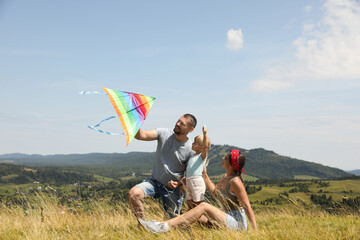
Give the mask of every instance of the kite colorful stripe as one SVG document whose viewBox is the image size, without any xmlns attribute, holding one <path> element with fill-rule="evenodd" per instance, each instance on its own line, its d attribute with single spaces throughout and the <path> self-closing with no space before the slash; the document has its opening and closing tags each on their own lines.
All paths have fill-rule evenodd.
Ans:
<svg viewBox="0 0 360 240">
<path fill-rule="evenodd" d="M 135 136 L 146 118 L 152 106 L 155 99 L 154 97 L 147 96 L 139 94 L 123 91 L 118 91 L 102 87 L 105 93 L 101 93 L 96 91 L 83 91 L 78 93 L 82 95 L 93 94 L 107 94 L 119 118 L 124 130 L 124 134 L 126 137 L 127 146 Z M 113 133 L 105 131 L 97 128 L 104 122 L 117 117 L 113 116 L 105 119 L 93 126 L 88 126 L 89 128 L 98 132 L 103 133 L 110 135 L 120 135 L 117 133 Z"/>
<path fill-rule="evenodd" d="M 140 128 L 146 118 L 153 103 L 156 98 L 148 96 L 132 93 L 124 91 L 120 91 L 112 90 L 107 88 L 103 88 L 107 94 L 120 120 L 124 130 L 126 138 L 127 144 L 128 145 L 134 137 Z"/>
</svg>

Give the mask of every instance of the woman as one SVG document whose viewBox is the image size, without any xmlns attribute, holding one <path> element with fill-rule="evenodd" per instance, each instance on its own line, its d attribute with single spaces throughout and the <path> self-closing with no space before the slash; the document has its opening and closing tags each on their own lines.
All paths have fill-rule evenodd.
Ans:
<svg viewBox="0 0 360 240">
<path fill-rule="evenodd" d="M 226 174 L 224 176 L 216 186 L 212 183 L 206 172 L 206 168 L 204 169 L 203 176 L 207 188 L 210 193 L 219 200 L 224 210 L 223 211 L 208 203 L 203 202 L 187 212 L 177 217 L 164 222 L 146 221 L 138 219 L 143 226 L 150 231 L 156 233 L 169 231 L 173 227 L 183 224 L 190 224 L 196 221 L 199 221 L 203 223 L 214 222 L 223 225 L 232 230 L 243 230 L 247 229 L 247 221 L 245 215 L 245 213 L 254 229 L 257 229 L 256 220 L 245 189 L 241 175 L 246 159 L 242 152 L 238 150 L 231 150 L 222 160 L 221 166 L 226 170 Z"/>
</svg>

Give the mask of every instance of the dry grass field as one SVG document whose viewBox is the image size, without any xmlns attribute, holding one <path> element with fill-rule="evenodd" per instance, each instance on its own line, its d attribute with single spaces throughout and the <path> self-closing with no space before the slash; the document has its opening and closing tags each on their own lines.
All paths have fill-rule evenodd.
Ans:
<svg viewBox="0 0 360 240">
<path fill-rule="evenodd" d="M 269 209 L 256 208 L 256 216 L 259 229 L 255 231 L 250 228 L 245 232 L 230 231 L 225 229 L 209 229 L 196 224 L 186 227 L 174 229 L 168 233 L 156 235 L 151 233 L 140 227 L 126 204 L 114 206 L 103 202 L 81 203 L 75 208 L 64 208 L 57 202 L 56 198 L 38 196 L 32 200 L 28 200 L 25 206 L 8 207 L 4 205 L 0 207 L 0 239 L 102 239 L 222 239 L 337 239 L 359 239 L 360 233 L 360 221 L 359 214 L 347 212 L 335 215 L 327 213 L 315 207 L 306 209 L 294 202 L 286 207 Z M 146 211 L 146 219 L 162 220 L 162 208 L 153 201 L 149 201 L 145 203 Z"/>
</svg>

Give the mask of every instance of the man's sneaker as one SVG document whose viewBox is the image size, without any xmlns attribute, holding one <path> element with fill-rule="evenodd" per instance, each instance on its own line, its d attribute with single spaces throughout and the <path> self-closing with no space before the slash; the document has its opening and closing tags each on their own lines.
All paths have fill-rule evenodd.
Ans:
<svg viewBox="0 0 360 240">
<path fill-rule="evenodd" d="M 153 233 L 168 232 L 170 229 L 169 225 L 167 223 L 163 222 L 150 221 L 146 221 L 141 219 L 138 219 L 139 223 L 145 228 L 151 232 Z"/>
</svg>

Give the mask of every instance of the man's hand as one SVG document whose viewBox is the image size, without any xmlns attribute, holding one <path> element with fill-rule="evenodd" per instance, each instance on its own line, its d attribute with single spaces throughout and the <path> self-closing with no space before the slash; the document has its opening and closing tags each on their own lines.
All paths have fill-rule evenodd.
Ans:
<svg viewBox="0 0 360 240">
<path fill-rule="evenodd" d="M 140 128 L 136 135 L 135 134 L 135 139 L 145 141 L 151 141 L 156 140 L 158 136 L 157 137 L 157 133 L 156 129 L 148 131 L 144 131 Z"/>
<path fill-rule="evenodd" d="M 168 187 L 172 188 L 173 189 L 177 188 L 179 185 L 179 183 L 171 180 L 168 182 Z"/>
</svg>

